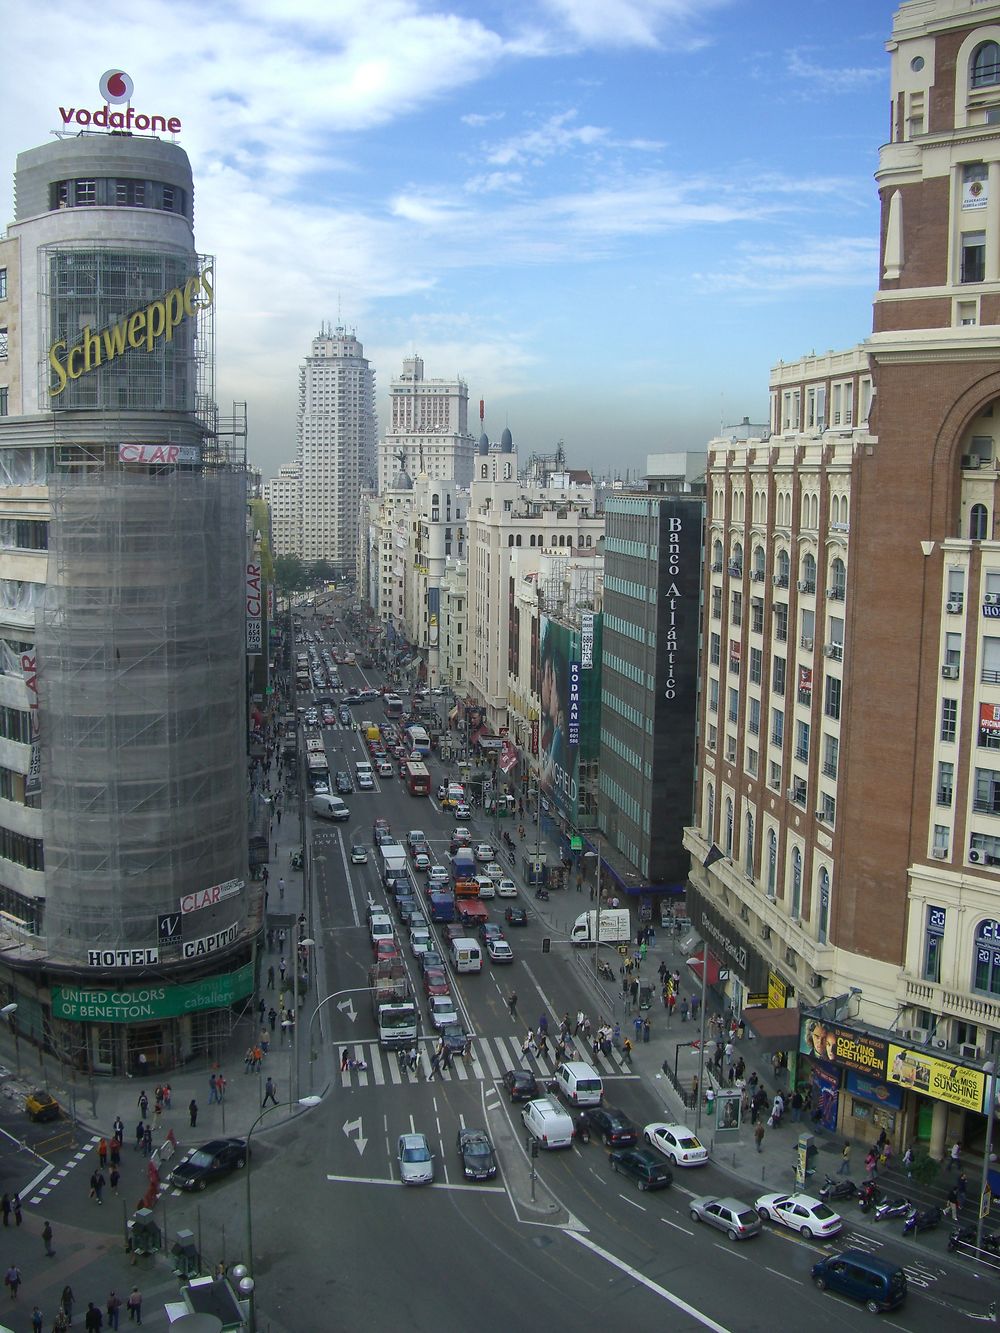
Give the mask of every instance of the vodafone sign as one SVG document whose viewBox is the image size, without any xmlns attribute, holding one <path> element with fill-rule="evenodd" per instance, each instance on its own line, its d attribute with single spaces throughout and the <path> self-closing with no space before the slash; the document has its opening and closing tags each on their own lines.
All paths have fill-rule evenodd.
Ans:
<svg viewBox="0 0 1000 1333">
<path fill-rule="evenodd" d="M 175 134 L 181 131 L 181 120 L 175 117 L 137 112 L 129 105 L 125 111 L 113 111 L 111 107 L 130 103 L 134 89 L 133 80 L 126 72 L 116 69 L 105 71 L 99 83 L 100 94 L 104 105 L 94 110 L 59 106 L 63 126 L 69 125 L 149 132 L 162 132 Z"/>
</svg>

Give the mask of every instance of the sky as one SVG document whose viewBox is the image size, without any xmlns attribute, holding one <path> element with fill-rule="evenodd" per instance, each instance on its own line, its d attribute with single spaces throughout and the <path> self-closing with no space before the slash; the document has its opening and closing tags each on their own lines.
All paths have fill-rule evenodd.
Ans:
<svg viewBox="0 0 1000 1333">
<path fill-rule="evenodd" d="M 217 396 L 224 416 L 233 400 L 248 401 L 250 459 L 268 476 L 294 457 L 298 370 L 323 322 L 355 330 L 376 372 L 380 434 L 386 427 L 389 383 L 408 354 L 423 356 L 426 376 L 467 379 L 473 430 L 482 397 L 491 438 L 509 425 L 521 457 L 565 443 L 569 463 L 608 476 L 642 475 L 648 453 L 702 448 L 724 423 L 767 420 L 768 371 L 775 362 L 855 344 L 869 333 L 877 270 L 878 212 L 873 176 L 889 113 L 887 40 L 896 3 L 889 0 L 439 0 L 209 0 L 90 5 L 52 0 L 10 0 L 5 18 L 5 148 L 0 184 L 0 223 L 13 219 L 13 156 L 48 139 L 61 123 L 60 106 L 98 108 L 100 75 L 116 67 L 132 76 L 134 110 L 176 116 L 195 176 L 195 243 L 216 258 Z"/>
</svg>

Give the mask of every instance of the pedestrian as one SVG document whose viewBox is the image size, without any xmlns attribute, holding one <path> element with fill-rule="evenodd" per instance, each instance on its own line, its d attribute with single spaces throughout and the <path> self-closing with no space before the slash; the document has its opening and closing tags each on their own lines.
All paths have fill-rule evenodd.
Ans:
<svg viewBox="0 0 1000 1333">
<path fill-rule="evenodd" d="M 192 1098 L 188 1108 L 191 1128 L 195 1128 L 197 1124 L 198 1106 L 195 1098 Z"/>
<path fill-rule="evenodd" d="M 217 1099 L 220 1103 L 224 1101 L 226 1089 L 226 1079 L 221 1072 L 217 1074 L 216 1083 Z"/>
<path fill-rule="evenodd" d="M 694 1075 L 692 1082 L 692 1106 L 696 1108 L 698 1104 L 699 1088 L 699 1080 L 697 1075 Z"/>
<path fill-rule="evenodd" d="M 801 1093 L 796 1089 L 791 1098 L 792 1119 L 794 1123 L 800 1122 L 803 1108 L 803 1099 Z"/>
<path fill-rule="evenodd" d="M 284 957 L 282 956 L 279 962 L 279 972 L 282 983 L 284 983 L 286 978 L 287 965 Z"/>
<path fill-rule="evenodd" d="M 700 1005 L 700 996 L 696 993 L 692 993 L 690 1000 L 690 1010 L 692 1019 L 696 1021 Z"/>
<path fill-rule="evenodd" d="M 99 1168 L 92 1178 L 92 1184 L 93 1192 L 99 1205 L 103 1205 L 103 1191 L 106 1184 L 106 1180 L 102 1172 Z"/>
<path fill-rule="evenodd" d="M 214 1072 L 210 1075 L 209 1084 L 209 1091 L 208 1104 L 210 1105 L 217 1101 L 217 1082 L 215 1073 Z"/>
<path fill-rule="evenodd" d="M 60 1306 L 66 1318 L 67 1324 L 67 1328 L 72 1322 L 72 1316 L 74 1301 L 74 1295 L 71 1286 L 67 1284 L 64 1288 L 60 1300 Z"/>
<path fill-rule="evenodd" d="M 280 900 L 284 901 L 285 887 L 285 881 L 283 876 L 279 876 L 279 896 Z"/>
<path fill-rule="evenodd" d="M 902 1164 L 906 1171 L 907 1179 L 912 1179 L 912 1170 L 914 1162 L 914 1150 L 912 1145 L 909 1145 L 902 1156 Z"/>
<path fill-rule="evenodd" d="M 841 1175 L 849 1176 L 852 1146 L 850 1141 L 845 1140 L 841 1154 L 841 1162 L 837 1172 Z"/>
<path fill-rule="evenodd" d="M 120 1179 L 120 1173 L 117 1164 L 111 1165 L 109 1181 L 113 1194 L 118 1196 L 118 1187 Z"/>
<path fill-rule="evenodd" d="M 269 1075 L 266 1080 L 265 1087 L 264 1098 L 261 1105 L 263 1109 L 267 1104 L 269 1099 L 275 1107 L 278 1103 L 276 1095 L 276 1088 L 272 1078 Z"/>
<path fill-rule="evenodd" d="M 764 1122 L 759 1119 L 754 1126 L 754 1137 L 758 1153 L 762 1153 L 762 1145 L 766 1132 Z"/>
<path fill-rule="evenodd" d="M 143 1090 L 138 1098 L 137 1105 L 140 1111 L 141 1118 L 144 1122 L 147 1117 L 149 1101 L 146 1092 Z"/>
<path fill-rule="evenodd" d="M 430 1070 L 427 1075 L 427 1081 L 433 1079 L 435 1073 L 440 1073 L 440 1052 L 436 1049 L 431 1053 L 430 1066 Z"/>
<path fill-rule="evenodd" d="M 873 1149 L 870 1148 L 865 1158 L 865 1167 L 867 1178 L 871 1181 L 877 1177 L 877 1158 Z"/>
<path fill-rule="evenodd" d="M 637 1014 L 633 1021 L 635 1040 L 637 1043 L 641 1040 L 643 1020 L 641 1015 Z"/>
<path fill-rule="evenodd" d="M 32 1333 L 42 1333 L 44 1320 L 43 1315 L 37 1303 L 32 1310 L 31 1321 Z"/>
<path fill-rule="evenodd" d="M 46 1220 L 43 1227 L 41 1235 L 45 1246 L 45 1255 L 48 1257 L 53 1257 L 55 1252 L 52 1243 L 53 1233 L 50 1222 Z"/>
<path fill-rule="evenodd" d="M 124 1125 L 120 1116 L 116 1115 L 113 1128 L 113 1136 L 119 1145 L 123 1145 L 124 1135 Z M 169 1100 L 167 1104 L 169 1107 Z"/>
<path fill-rule="evenodd" d="M 647 1017 L 643 1019 L 642 1030 L 642 1040 L 644 1044 L 648 1044 L 650 1040 L 651 1030 L 651 1024 L 649 1018 Z"/>
<path fill-rule="evenodd" d="M 964 1208 L 966 1203 L 967 1193 L 967 1178 L 964 1171 L 960 1171 L 956 1187 L 958 1199 L 958 1204 L 959 1208 Z"/>
<path fill-rule="evenodd" d="M 163 1089 L 163 1105 L 166 1110 L 171 1110 L 171 1088 L 169 1083 L 165 1083 Z"/>
<path fill-rule="evenodd" d="M 681 1017 L 683 1022 L 688 1021 L 688 1002 L 687 997 L 682 997 L 681 1002 Z M 672 992 L 669 997 L 669 1000 L 675 1000 Z M 668 1007 L 673 1007 L 673 1004 Z"/>
<path fill-rule="evenodd" d="M 272 1005 L 267 1015 L 271 1033 L 274 1033 L 277 1017 L 277 1012 Z"/>
<path fill-rule="evenodd" d="M 961 1146 L 958 1140 L 955 1140 L 950 1150 L 946 1170 L 951 1171 L 953 1167 L 957 1170 L 961 1169 L 960 1157 L 961 1151 Z"/>
<path fill-rule="evenodd" d="M 12 1209 L 9 1193 L 5 1192 L 0 1201 L 0 1210 L 2 1210 L 3 1224 L 5 1227 L 9 1226 L 10 1217 Z"/>
<path fill-rule="evenodd" d="M 130 1322 L 134 1320 L 140 1326 L 142 1322 L 141 1316 L 142 1298 L 141 1293 L 137 1287 L 133 1287 L 126 1304 L 129 1311 Z"/>
<path fill-rule="evenodd" d="M 945 1206 L 945 1210 L 954 1222 L 958 1222 L 959 1194 L 956 1186 L 952 1186 L 948 1193 Z"/>
<path fill-rule="evenodd" d="M 342 1051 L 340 1068 L 341 1072 L 345 1072 L 349 1066 L 351 1055 L 351 1047 L 344 1047 Z"/>
<path fill-rule="evenodd" d="M 11 1300 L 17 1299 L 17 1292 L 22 1280 L 20 1270 L 16 1265 L 12 1264 L 6 1271 L 4 1281 L 9 1290 Z"/>
<path fill-rule="evenodd" d="M 507 1002 L 509 1011 L 511 1018 L 516 1018 L 516 1014 L 518 999 L 516 991 L 513 991 L 509 994 Z"/>
<path fill-rule="evenodd" d="M 143 1153 L 148 1158 L 152 1157 L 153 1150 L 152 1127 L 147 1125 L 144 1133 L 143 1144 Z"/>
<path fill-rule="evenodd" d="M 116 1331 L 119 1327 L 120 1310 L 122 1302 L 116 1291 L 112 1289 L 107 1297 L 106 1307 L 108 1322 L 108 1328 Z"/>
<path fill-rule="evenodd" d="M 267 989 L 273 990 L 275 986 L 275 969 L 273 965 L 268 966 L 267 983 Z"/>
<path fill-rule="evenodd" d="M 85 1326 L 86 1333 L 99 1333 L 103 1326 L 103 1317 L 100 1310 L 91 1302 L 88 1302 L 88 1306 L 85 1317 Z"/>
</svg>

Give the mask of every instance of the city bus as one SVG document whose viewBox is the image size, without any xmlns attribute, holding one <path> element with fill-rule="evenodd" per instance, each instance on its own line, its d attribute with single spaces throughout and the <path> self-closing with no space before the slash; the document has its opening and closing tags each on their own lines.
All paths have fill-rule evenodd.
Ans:
<svg viewBox="0 0 1000 1333">
<path fill-rule="evenodd" d="M 426 758 L 430 753 L 430 743 L 428 734 L 424 728 L 416 725 L 408 727 L 406 732 L 411 752 L 415 757 Z"/>
<path fill-rule="evenodd" d="M 397 719 L 402 717 L 403 713 L 403 705 L 402 700 L 398 694 L 392 693 L 386 693 L 383 697 L 383 706 L 385 715 L 387 719 Z"/>
<path fill-rule="evenodd" d="M 421 760 L 411 759 L 405 763 L 404 768 L 405 781 L 410 794 L 416 796 L 429 796 L 431 783 L 429 770 Z"/>
</svg>

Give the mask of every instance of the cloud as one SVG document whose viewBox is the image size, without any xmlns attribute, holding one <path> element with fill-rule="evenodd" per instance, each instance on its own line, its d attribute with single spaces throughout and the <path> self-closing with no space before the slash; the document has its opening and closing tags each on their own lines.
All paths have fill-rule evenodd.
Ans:
<svg viewBox="0 0 1000 1333">
<path fill-rule="evenodd" d="M 465 124 L 472 127 L 480 127 L 497 120 L 502 120 L 505 114 L 502 110 L 491 113 L 469 113 L 460 117 L 461 123 Z"/>
<path fill-rule="evenodd" d="M 587 47 L 634 48 L 657 49 L 666 44 L 684 47 L 701 43 L 686 31 L 694 21 L 703 19 L 710 10 L 726 4 L 729 0 L 542 0 L 541 9 L 551 15 L 562 28 Z"/>
<path fill-rule="evenodd" d="M 794 77 L 806 81 L 810 86 L 808 92 L 825 95 L 854 92 L 860 88 L 886 80 L 884 67 L 833 67 L 810 60 L 801 48 L 788 51 L 786 58 L 786 71 Z"/>
<path fill-rule="evenodd" d="M 691 279 L 713 292 L 768 294 L 776 298 L 784 298 L 790 290 L 859 286 L 875 289 L 878 278 L 878 245 L 876 240 L 867 238 L 811 236 L 792 237 L 786 247 L 748 243 L 740 244 L 730 253 L 728 265 L 713 270 L 693 273 Z"/>
<path fill-rule="evenodd" d="M 470 194 L 479 194 L 505 192 L 511 191 L 517 186 L 521 184 L 524 178 L 521 172 L 508 172 L 497 171 L 471 177 L 465 182 L 465 191 Z"/>
</svg>

